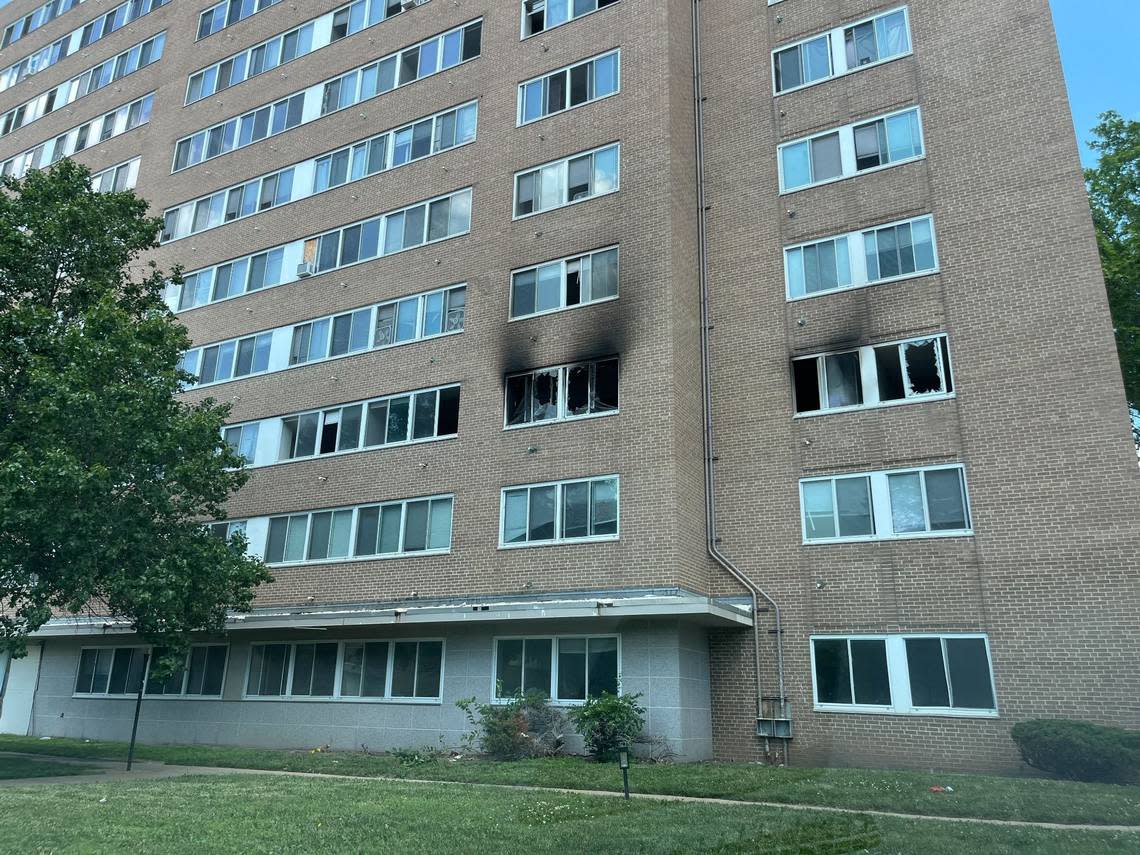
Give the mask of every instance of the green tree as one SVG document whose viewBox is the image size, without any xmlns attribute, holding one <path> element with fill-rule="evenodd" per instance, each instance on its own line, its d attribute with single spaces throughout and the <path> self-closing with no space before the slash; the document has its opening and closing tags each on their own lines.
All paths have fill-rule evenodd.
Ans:
<svg viewBox="0 0 1140 855">
<path fill-rule="evenodd" d="M 160 221 L 146 216 L 146 203 L 131 193 L 93 193 L 88 170 L 65 159 L 50 169 L 0 181 L 0 647 L 22 656 L 28 636 L 57 612 L 107 614 L 128 621 L 143 638 L 167 649 L 160 671 L 182 655 L 193 631 L 222 631 L 227 610 L 249 608 L 255 587 L 270 578 L 261 561 L 246 556 L 243 536 L 225 540 L 210 535 L 201 521 L 223 517 L 223 503 L 246 479 L 240 459 L 220 438 L 227 407 L 208 401 L 190 407 L 175 396 L 189 377 L 177 365 L 190 340 L 160 298 L 166 276 L 152 263 L 140 263 L 139 254 L 155 247 Z"/>
<path fill-rule="evenodd" d="M 1085 173 L 1127 397 L 1133 412 L 1133 431 L 1140 443 L 1140 328 L 1140 121 L 1126 120 L 1113 110 L 1102 115 L 1089 145 L 1099 156 L 1098 165 Z"/>
</svg>

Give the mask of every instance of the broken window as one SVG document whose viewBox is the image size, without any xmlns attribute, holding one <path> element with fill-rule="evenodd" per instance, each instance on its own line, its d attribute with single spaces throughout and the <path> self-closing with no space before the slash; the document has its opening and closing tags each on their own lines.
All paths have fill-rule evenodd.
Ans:
<svg viewBox="0 0 1140 855">
<path fill-rule="evenodd" d="M 544 421 L 575 418 L 615 411 L 618 407 L 618 358 L 611 357 L 601 360 L 545 369 L 508 376 L 505 385 L 505 422 L 508 427 Z"/>
<path fill-rule="evenodd" d="M 813 412 L 949 395 L 953 392 L 947 336 L 939 336 L 860 348 L 855 351 L 796 359 L 792 364 L 796 414 Z"/>
</svg>

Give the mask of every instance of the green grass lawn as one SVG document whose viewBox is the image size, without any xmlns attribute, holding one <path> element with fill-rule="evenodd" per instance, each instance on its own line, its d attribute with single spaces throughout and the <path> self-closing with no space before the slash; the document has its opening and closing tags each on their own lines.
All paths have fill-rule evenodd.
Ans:
<svg viewBox="0 0 1140 855">
<path fill-rule="evenodd" d="M 941 822 L 823 814 L 763 807 L 664 802 L 403 783 L 229 775 L 0 789 L 0 850 L 5 852 L 100 853 L 226 853 L 297 852 L 504 853 L 557 851 L 573 853 L 776 853 L 822 855 L 857 852 L 959 855 L 964 852 L 1059 855 L 1137 852 L 1140 835 L 993 827 Z"/>
<path fill-rule="evenodd" d="M 29 758 L 0 756 L 0 780 L 5 780 L 25 778 L 79 775 L 99 770 L 94 766 L 55 762 Z"/>
<path fill-rule="evenodd" d="M 635 792 L 714 797 L 893 811 L 918 814 L 1073 823 L 1140 825 L 1140 787 L 1087 784 L 1039 779 L 843 769 L 777 768 L 752 764 L 635 764 L 631 772 L 631 787 Z M 137 758 L 177 764 L 487 783 L 519 784 L 560 788 L 618 790 L 622 784 L 616 765 L 597 764 L 575 757 L 509 762 L 438 758 L 422 764 L 403 766 L 395 756 L 346 752 L 284 751 L 206 746 L 138 746 Z M 0 750 L 32 752 L 59 756 L 125 759 L 125 743 L 0 736 Z M 929 793 L 933 784 L 953 787 L 954 793 Z"/>
</svg>

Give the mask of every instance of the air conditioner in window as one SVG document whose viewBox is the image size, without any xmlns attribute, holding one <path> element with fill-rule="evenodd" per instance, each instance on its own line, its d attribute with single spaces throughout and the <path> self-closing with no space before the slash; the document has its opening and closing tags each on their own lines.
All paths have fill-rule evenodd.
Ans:
<svg viewBox="0 0 1140 855">
<path fill-rule="evenodd" d="M 315 272 L 315 265 L 311 262 L 303 262 L 297 265 L 296 274 L 298 278 L 306 278 L 312 276 Z"/>
</svg>

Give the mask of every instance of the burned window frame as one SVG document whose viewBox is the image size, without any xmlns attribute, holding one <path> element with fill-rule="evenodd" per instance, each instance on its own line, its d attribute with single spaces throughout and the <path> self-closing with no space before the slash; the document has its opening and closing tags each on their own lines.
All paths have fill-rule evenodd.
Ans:
<svg viewBox="0 0 1140 855">
<path fill-rule="evenodd" d="M 956 396 L 948 336 L 945 332 L 928 335 L 794 357 L 792 361 L 792 389 L 794 418 L 799 418 L 874 408 L 949 399 Z M 828 377 L 836 359 L 855 355 L 859 403 L 830 404 Z M 940 390 L 925 392 L 915 391 L 906 349 L 933 343 L 934 373 L 940 383 Z M 892 349 L 897 356 L 897 378 L 902 392 L 902 396 L 884 397 L 883 381 L 886 365 L 881 359 L 885 360 Z M 800 408 L 813 399 L 804 395 L 809 389 L 802 387 L 811 380 L 811 363 L 815 364 L 815 408 Z"/>
<path fill-rule="evenodd" d="M 621 362 L 617 354 L 603 357 L 507 374 L 504 380 L 504 430 L 510 430 L 563 422 L 618 415 L 620 411 L 620 388 Z M 533 407 L 537 394 L 537 383 L 540 376 L 556 375 L 553 403 L 556 411 L 554 415 L 546 418 L 535 418 Z M 570 412 L 571 373 L 582 369 L 586 370 L 586 412 L 578 413 Z M 603 365 L 613 372 L 613 405 L 602 402 L 599 397 L 599 372 Z M 523 381 L 525 414 L 522 420 L 512 421 L 512 384 L 518 385 L 518 381 Z"/>
</svg>

